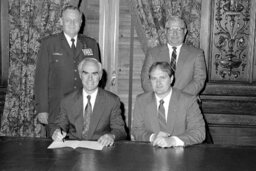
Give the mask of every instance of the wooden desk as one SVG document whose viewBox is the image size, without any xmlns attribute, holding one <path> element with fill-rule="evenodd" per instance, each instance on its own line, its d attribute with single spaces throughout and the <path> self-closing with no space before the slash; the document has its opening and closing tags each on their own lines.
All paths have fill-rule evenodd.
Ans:
<svg viewBox="0 0 256 171">
<path fill-rule="evenodd" d="M 113 147 L 105 148 L 101 151 L 96 151 L 88 149 L 79 148 L 77 149 L 67 148 L 48 150 L 47 148 L 51 141 L 47 139 L 18 138 L 0 137 L 0 170 L 69 170 L 108 171 L 134 171 L 138 170 L 153 171 L 236 171 L 256 170 L 256 147 L 223 146 L 215 145 L 198 145 L 184 148 L 176 148 L 162 149 L 150 146 L 152 144 L 129 142 L 118 142 Z"/>
</svg>

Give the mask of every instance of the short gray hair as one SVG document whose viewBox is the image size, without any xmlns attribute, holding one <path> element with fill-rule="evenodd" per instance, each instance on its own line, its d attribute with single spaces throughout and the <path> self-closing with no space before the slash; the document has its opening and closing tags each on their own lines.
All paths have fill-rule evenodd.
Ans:
<svg viewBox="0 0 256 171">
<path fill-rule="evenodd" d="M 80 74 L 82 71 L 82 67 L 83 67 L 85 63 L 90 62 L 95 63 L 97 66 L 98 64 L 99 72 L 102 73 L 102 65 L 97 59 L 93 58 L 84 58 L 78 65 L 78 70 Z"/>
<path fill-rule="evenodd" d="M 180 18 L 182 17 L 176 16 L 170 16 L 167 20 L 165 24 L 165 27 L 169 25 L 170 25 L 170 23 L 174 22 L 178 22 L 182 23 L 185 29 L 187 29 L 186 23 L 185 23 L 184 19 Z"/>
<path fill-rule="evenodd" d="M 63 13 L 67 10 L 74 10 L 79 12 L 81 18 L 82 20 L 82 15 L 83 15 L 81 11 L 80 11 L 78 7 L 71 5 L 67 5 L 69 6 L 65 6 L 62 10 L 61 13 L 61 17 L 63 17 Z"/>
</svg>

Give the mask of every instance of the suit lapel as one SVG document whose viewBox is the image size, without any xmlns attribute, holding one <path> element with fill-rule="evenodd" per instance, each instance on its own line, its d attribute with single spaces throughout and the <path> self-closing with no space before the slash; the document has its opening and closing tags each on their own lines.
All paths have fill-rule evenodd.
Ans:
<svg viewBox="0 0 256 171">
<path fill-rule="evenodd" d="M 82 44 L 81 39 L 79 35 L 78 35 L 77 39 L 77 43 L 76 50 L 74 58 L 77 58 L 82 51 L 83 47 L 83 42 Z"/>
<path fill-rule="evenodd" d="M 73 115 L 74 117 L 76 127 L 77 125 L 77 130 L 75 130 L 79 133 L 76 135 L 79 135 L 81 139 L 82 137 L 83 121 L 84 121 L 83 116 L 83 101 L 82 90 L 83 89 L 79 90 L 75 99 L 74 100 L 74 104 L 72 108 L 74 109 Z"/>
<path fill-rule="evenodd" d="M 183 44 L 181 47 L 179 56 L 176 69 L 175 75 L 180 73 L 182 72 L 184 68 L 184 64 L 189 54 L 188 54 L 186 49 L 187 49 L 186 45 Z"/>
<path fill-rule="evenodd" d="M 90 120 L 90 124 L 88 132 L 88 138 L 91 139 L 93 134 L 94 133 L 99 121 L 100 121 L 102 115 L 104 111 L 103 105 L 104 107 L 104 102 L 105 98 L 103 93 L 101 89 L 99 87 L 98 89 L 98 94 L 97 94 L 93 110 L 93 113 Z"/>
<path fill-rule="evenodd" d="M 157 107 L 156 98 L 154 93 L 153 92 L 150 100 L 149 103 L 147 110 L 149 112 L 147 112 L 149 116 L 146 116 L 148 115 L 145 116 L 149 118 L 145 118 L 147 119 L 145 120 L 150 119 L 150 123 L 154 131 L 158 132 L 160 129 L 158 122 L 158 118 Z"/>
<path fill-rule="evenodd" d="M 172 89 L 172 94 L 170 99 L 168 112 L 167 123 L 167 129 L 170 134 L 172 134 L 174 129 L 175 120 L 176 118 L 177 110 L 176 105 L 177 107 L 177 93 L 173 87 Z"/>
</svg>

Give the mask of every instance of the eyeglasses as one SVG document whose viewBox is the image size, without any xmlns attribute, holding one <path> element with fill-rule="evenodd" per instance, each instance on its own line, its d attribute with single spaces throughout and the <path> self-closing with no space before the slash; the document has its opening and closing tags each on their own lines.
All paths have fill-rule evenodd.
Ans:
<svg viewBox="0 0 256 171">
<path fill-rule="evenodd" d="M 173 32 L 182 33 L 184 30 L 184 28 L 176 27 L 178 28 L 165 28 L 167 29 L 167 33 L 175 33 Z"/>
</svg>

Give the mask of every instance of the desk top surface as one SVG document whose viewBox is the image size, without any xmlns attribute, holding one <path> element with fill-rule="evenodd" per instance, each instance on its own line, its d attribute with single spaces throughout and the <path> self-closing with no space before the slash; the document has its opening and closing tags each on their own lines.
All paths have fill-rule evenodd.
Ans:
<svg viewBox="0 0 256 171">
<path fill-rule="evenodd" d="M 97 151 L 84 148 L 71 149 L 73 148 L 47 149 L 51 142 L 51 140 L 46 139 L 20 138 L 0 137 L 0 170 L 76 170 L 103 171 L 107 170 L 116 171 L 135 170 L 158 171 L 213 171 L 237 171 L 256 170 L 256 147 L 240 146 L 214 145 L 209 145 L 205 144 L 192 146 L 183 148 L 173 148 L 163 149 L 155 147 L 148 143 L 144 143 L 125 141 L 117 142 L 113 147 L 105 148 L 101 151 Z"/>
</svg>

